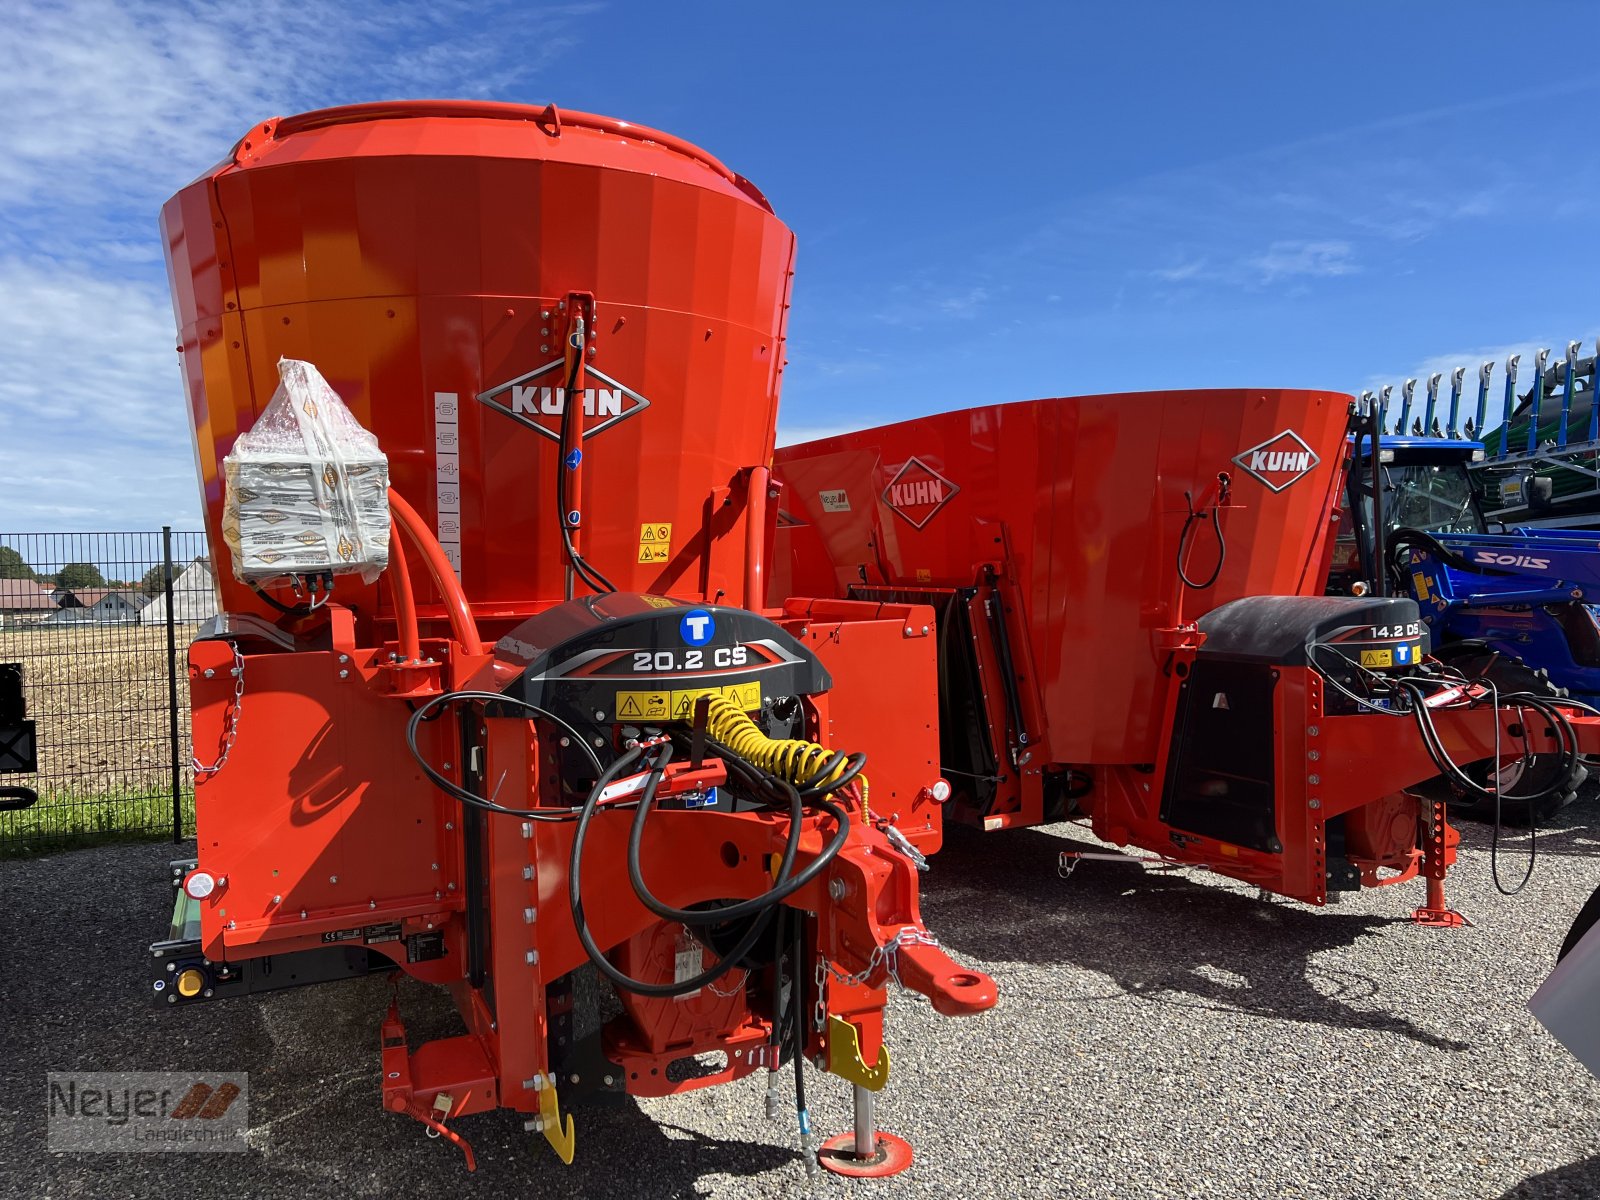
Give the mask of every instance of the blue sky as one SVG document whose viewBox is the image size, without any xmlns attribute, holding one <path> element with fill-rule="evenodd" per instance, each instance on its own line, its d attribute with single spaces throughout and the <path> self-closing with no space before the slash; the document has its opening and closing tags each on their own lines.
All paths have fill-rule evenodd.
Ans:
<svg viewBox="0 0 1600 1200">
<path fill-rule="evenodd" d="M 179 0 L 52 4 L 6 0 L 0 86 L 0 530 L 193 527 L 200 516 L 155 220 L 161 200 L 220 157 L 253 121 L 314 107 L 401 95 L 486 97 L 603 112 L 659 127 L 697 142 L 761 186 L 800 241 L 781 436 L 789 440 L 976 403 L 1099 391 L 1242 385 L 1359 389 L 1459 365 L 1522 350 L 1600 335 L 1600 294 L 1589 278 L 1600 228 L 1600 158 L 1591 136 L 1600 75 L 1587 66 L 1593 7 L 1577 4 L 1176 4 L 473 4 L 452 0 L 397 6 Z"/>
</svg>

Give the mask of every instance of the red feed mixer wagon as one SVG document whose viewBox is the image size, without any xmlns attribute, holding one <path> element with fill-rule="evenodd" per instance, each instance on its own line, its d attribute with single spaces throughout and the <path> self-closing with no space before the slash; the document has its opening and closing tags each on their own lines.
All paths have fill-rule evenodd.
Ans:
<svg viewBox="0 0 1600 1200">
<path fill-rule="evenodd" d="M 1441 885 L 1457 840 L 1444 815 L 1450 793 L 1519 775 L 1510 792 L 1574 788 L 1585 772 L 1577 759 L 1600 745 L 1600 721 L 1533 696 L 1503 696 L 1428 661 L 1427 629 L 1411 599 L 1323 597 L 1351 426 L 1371 422 L 1345 395 L 1309 391 L 1237 389 L 1043 399 L 950 412 L 780 449 L 774 471 L 783 488 L 773 595 L 821 595 L 937 610 L 942 771 L 955 789 L 948 815 L 991 831 L 1088 814 L 1098 837 L 1220 873 L 1316 905 L 1344 891 L 1425 876 L 1429 890 L 1418 920 L 1452 925 Z M 1491 773 L 1485 760 L 1518 768 Z"/>
<path fill-rule="evenodd" d="M 823 1165 L 850 1174 L 888 1174 L 910 1161 L 905 1144 L 875 1131 L 873 1097 L 890 1076 L 882 1019 L 891 978 L 951 1016 L 992 1007 L 994 983 L 951 962 L 918 916 L 918 867 L 941 839 L 932 611 L 924 605 L 800 598 L 763 610 L 775 517 L 770 473 L 795 240 L 754 185 L 685 141 L 611 118 L 502 104 L 407 102 L 332 109 L 261 123 L 222 162 L 169 200 L 162 217 L 207 521 L 226 617 L 190 649 L 198 858 L 182 865 L 171 936 L 154 947 L 156 998 L 173 1006 L 389 968 L 451 991 L 463 1032 L 413 1046 L 397 999 L 381 1024 L 382 1102 L 469 1150 L 452 1123 L 464 1114 L 510 1107 L 571 1162 L 574 1122 L 563 1110 L 589 1090 L 651 1097 L 767 1072 L 769 1112 L 793 1069 L 803 1145 L 810 1146 L 801 1065 L 821 1066 L 854 1086 L 856 1127 L 821 1150 Z M 361 558 L 382 536 L 329 537 L 329 569 L 303 565 L 322 543 L 257 494 L 301 460 L 234 468 L 258 421 L 328 419 L 332 409 L 382 454 L 359 470 L 387 470 L 390 492 L 376 492 L 387 555 Z M 273 411 L 282 361 L 283 387 L 319 374 L 334 394 Z M 620 1011 L 602 1024 L 580 975 L 591 966 L 611 984 Z M 313 457 L 312 487 L 336 487 L 340 460 Z"/>
</svg>

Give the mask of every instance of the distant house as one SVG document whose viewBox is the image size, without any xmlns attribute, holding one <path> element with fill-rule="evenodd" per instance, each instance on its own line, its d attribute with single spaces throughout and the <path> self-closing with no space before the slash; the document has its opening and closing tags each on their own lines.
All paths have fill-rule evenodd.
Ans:
<svg viewBox="0 0 1600 1200">
<path fill-rule="evenodd" d="M 48 618 L 53 624 L 139 624 L 141 610 L 148 605 L 150 598 L 133 589 L 84 588 L 68 593 L 72 602 L 62 598 L 60 609 Z"/>
<path fill-rule="evenodd" d="M 200 623 L 215 617 L 219 610 L 216 584 L 209 558 L 201 557 L 196 559 L 173 579 L 173 618 L 176 623 Z M 164 590 L 151 599 L 139 613 L 139 621 L 145 625 L 164 625 L 167 620 L 167 598 Z"/>
<path fill-rule="evenodd" d="M 36 623 L 49 617 L 58 610 L 58 603 L 51 588 L 42 586 L 33 580 L 15 579 L 0 579 L 0 628 L 21 624 Z"/>
</svg>

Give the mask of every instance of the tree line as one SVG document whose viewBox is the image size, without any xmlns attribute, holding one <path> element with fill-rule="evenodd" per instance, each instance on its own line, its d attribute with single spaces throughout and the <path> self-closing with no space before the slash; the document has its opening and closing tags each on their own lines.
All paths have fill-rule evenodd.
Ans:
<svg viewBox="0 0 1600 1200">
<path fill-rule="evenodd" d="M 86 562 L 67 563 L 55 572 L 40 572 L 33 569 L 15 548 L 0 545 L 0 579 L 21 579 L 32 580 L 42 585 L 73 590 L 92 588 L 131 588 L 151 597 L 159 594 L 165 589 L 165 568 L 163 564 L 157 564 L 148 569 L 139 581 L 108 580 L 97 565 Z"/>
</svg>

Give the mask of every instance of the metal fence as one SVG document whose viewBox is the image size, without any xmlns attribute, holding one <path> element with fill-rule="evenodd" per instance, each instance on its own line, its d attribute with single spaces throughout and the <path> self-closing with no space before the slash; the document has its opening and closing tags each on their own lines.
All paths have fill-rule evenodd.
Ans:
<svg viewBox="0 0 1600 1200">
<path fill-rule="evenodd" d="M 28 718 L 35 723 L 37 773 L 0 775 L 0 784 L 20 784 L 38 792 L 32 808 L 0 814 L 0 855 L 35 852 L 81 842 L 170 834 L 176 841 L 192 828 L 193 776 L 189 734 L 186 652 L 189 642 L 216 612 L 217 600 L 204 534 L 166 529 L 157 532 L 0 534 L 0 663 L 20 663 Z"/>
</svg>

